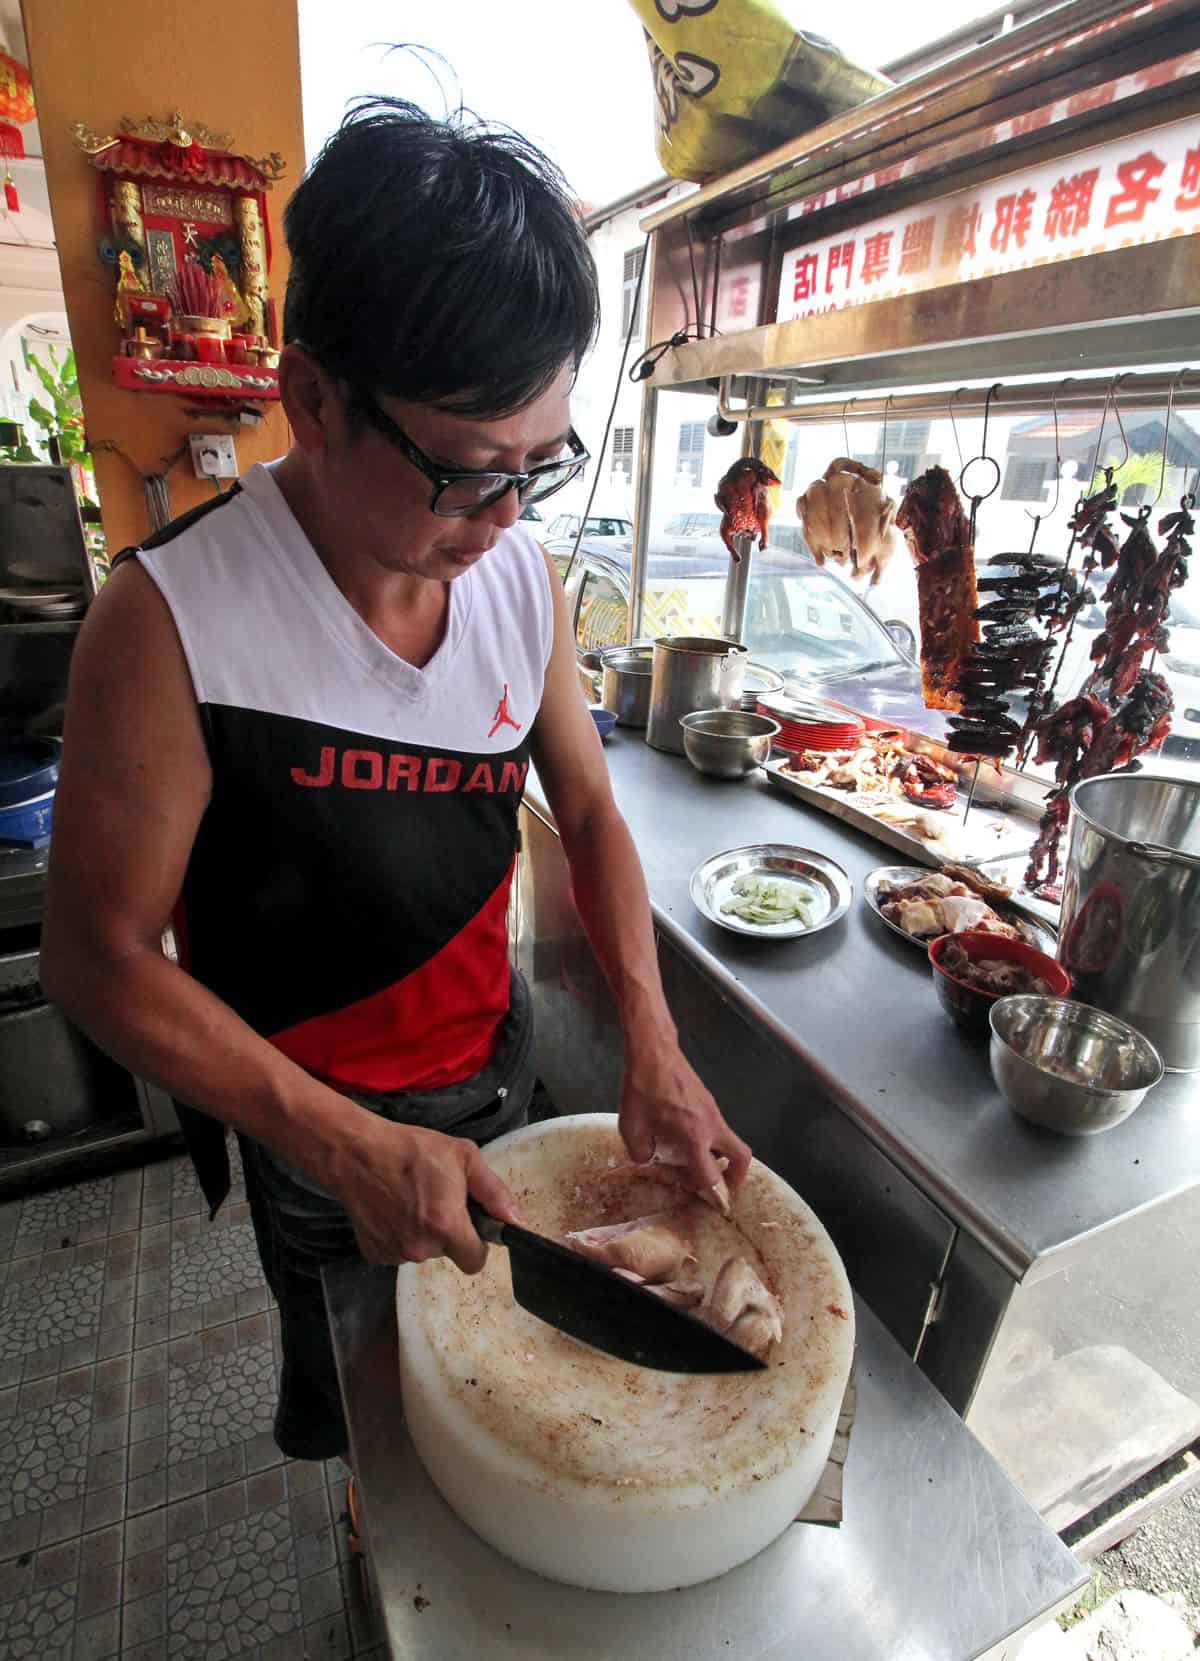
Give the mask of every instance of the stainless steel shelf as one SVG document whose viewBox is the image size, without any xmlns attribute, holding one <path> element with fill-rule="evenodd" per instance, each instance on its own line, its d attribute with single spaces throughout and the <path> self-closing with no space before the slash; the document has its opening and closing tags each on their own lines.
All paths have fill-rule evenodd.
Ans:
<svg viewBox="0 0 1200 1661">
<path fill-rule="evenodd" d="M 1121 365 L 1183 364 L 1194 356 L 1200 333 L 1200 286 L 1197 282 L 1198 238 L 1182 237 L 923 291 L 813 317 L 767 325 L 674 348 L 662 357 L 651 382 L 657 388 L 688 386 L 711 393 L 710 380 L 726 376 L 802 375 L 814 393 L 850 395 L 862 390 L 918 387 L 971 380 L 1094 373 Z"/>
</svg>

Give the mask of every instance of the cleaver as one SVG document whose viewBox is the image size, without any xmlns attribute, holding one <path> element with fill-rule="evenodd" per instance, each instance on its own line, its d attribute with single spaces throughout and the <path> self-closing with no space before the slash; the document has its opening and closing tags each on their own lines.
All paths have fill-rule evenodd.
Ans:
<svg viewBox="0 0 1200 1661">
<path fill-rule="evenodd" d="M 690 1313 L 671 1305 L 645 1288 L 551 1239 L 492 1217 L 475 1200 L 468 1200 L 468 1212 L 482 1239 L 508 1249 L 514 1300 L 527 1311 L 563 1333 L 623 1361 L 655 1370 L 695 1375 L 759 1370 L 767 1364 Z"/>
</svg>

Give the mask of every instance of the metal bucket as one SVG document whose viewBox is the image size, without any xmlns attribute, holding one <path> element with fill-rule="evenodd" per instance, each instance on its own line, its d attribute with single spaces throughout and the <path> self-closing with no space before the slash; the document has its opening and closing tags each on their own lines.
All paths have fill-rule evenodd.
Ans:
<svg viewBox="0 0 1200 1661">
<path fill-rule="evenodd" d="M 1125 1019 L 1154 1043 L 1170 1071 L 1200 1070 L 1200 782 L 1144 774 L 1112 774 L 1081 782 L 1072 789 L 1069 840 L 1060 925 L 1058 958 L 1074 979 L 1074 997 Z"/>
<path fill-rule="evenodd" d="M 682 717 L 688 713 L 713 708 L 734 708 L 739 707 L 748 652 L 745 646 L 729 640 L 707 637 L 662 638 L 654 642 L 650 707 L 646 741 L 654 748 L 683 756 L 684 752 Z"/>
<path fill-rule="evenodd" d="M 645 729 L 649 718 L 652 676 L 652 653 L 649 647 L 605 651 L 601 654 L 602 674 L 602 705 L 616 714 L 618 724 Z"/>
</svg>

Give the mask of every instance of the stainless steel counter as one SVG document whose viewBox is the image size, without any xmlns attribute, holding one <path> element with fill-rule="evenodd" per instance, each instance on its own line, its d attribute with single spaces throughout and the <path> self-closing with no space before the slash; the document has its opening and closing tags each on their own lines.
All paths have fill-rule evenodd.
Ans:
<svg viewBox="0 0 1200 1661">
<path fill-rule="evenodd" d="M 638 732 L 617 728 L 605 747 L 616 796 L 642 857 L 658 927 L 728 1000 L 794 1055 L 824 1091 L 945 1214 L 971 1234 L 1016 1281 L 1053 1272 L 1096 1232 L 1200 1185 L 1200 1076 L 1169 1076 L 1124 1125 L 1097 1138 L 1070 1139 L 1037 1130 L 1016 1117 L 998 1095 L 989 1072 L 986 1040 L 962 1036 L 936 1004 L 925 954 L 887 931 L 861 902 L 862 879 L 877 866 L 904 863 L 897 854 L 828 816 L 774 790 L 758 774 L 740 784 L 708 779 L 686 762 L 648 749 Z M 817 850 L 843 865 L 855 886 L 855 903 L 842 923 L 810 939 L 780 944 L 745 940 L 703 919 L 687 895 L 690 873 L 705 856 L 743 843 L 789 842 Z M 531 775 L 528 806 L 552 822 Z"/>
<path fill-rule="evenodd" d="M 867 1309 L 858 1304 L 858 1408 L 845 1475 L 845 1521 L 838 1530 L 797 1524 L 758 1558 L 716 1581 L 675 1593 L 627 1596 L 582 1591 L 547 1581 L 512 1564 L 473 1534 L 445 1504 L 425 1473 L 403 1428 L 398 1373 L 393 1270 L 342 1266 L 325 1271 L 325 1287 L 360 1491 L 369 1560 L 393 1658 L 432 1661 L 484 1654 L 491 1661 L 562 1657 L 578 1661 L 665 1661 L 722 1657 L 874 1661 L 1011 1661 L 1025 1632 L 1074 1596 L 1087 1579 L 1084 1571 Z"/>
</svg>

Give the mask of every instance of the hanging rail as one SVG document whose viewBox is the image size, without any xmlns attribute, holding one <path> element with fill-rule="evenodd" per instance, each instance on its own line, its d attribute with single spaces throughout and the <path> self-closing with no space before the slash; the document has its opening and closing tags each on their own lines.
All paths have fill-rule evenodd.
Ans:
<svg viewBox="0 0 1200 1661">
<path fill-rule="evenodd" d="M 1059 412 L 1074 408 L 1099 408 L 1107 398 L 1115 376 L 1070 377 L 1008 386 L 994 382 L 974 387 L 945 387 L 906 394 L 826 399 L 806 398 L 781 404 L 733 405 L 729 402 L 733 377 L 721 378 L 717 402 L 722 418 L 738 423 L 778 420 L 807 424 L 842 421 L 891 420 L 898 417 L 944 418 L 951 398 L 954 417 L 983 416 L 990 396 L 992 414 L 1037 415 L 1056 404 Z M 1122 410 L 1162 407 L 1170 399 L 1175 409 L 1200 405 L 1200 370 L 1189 369 L 1120 375 Z"/>
</svg>

